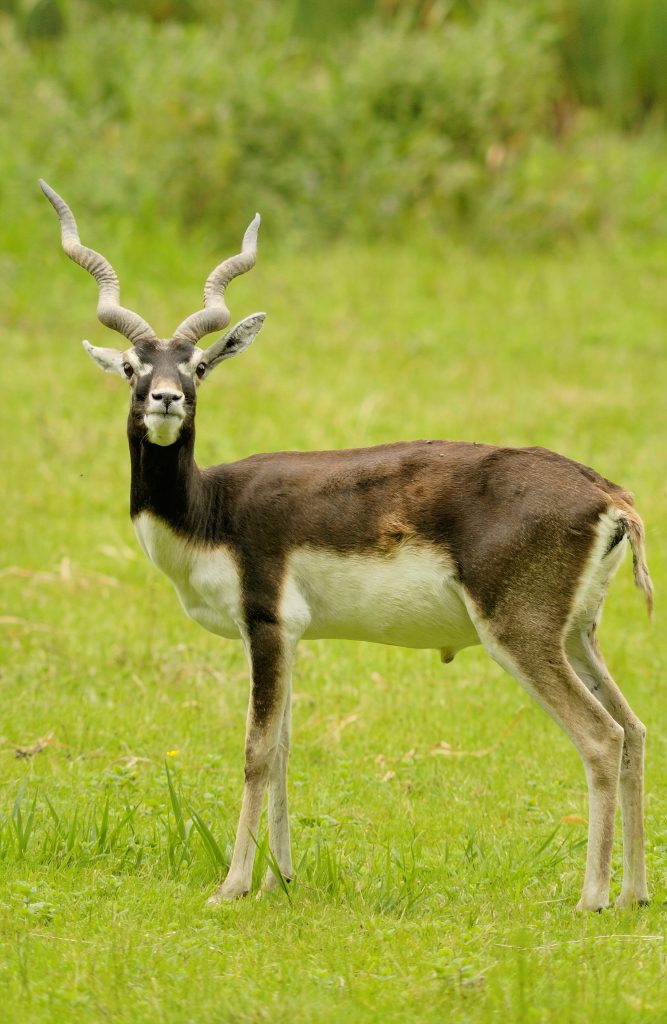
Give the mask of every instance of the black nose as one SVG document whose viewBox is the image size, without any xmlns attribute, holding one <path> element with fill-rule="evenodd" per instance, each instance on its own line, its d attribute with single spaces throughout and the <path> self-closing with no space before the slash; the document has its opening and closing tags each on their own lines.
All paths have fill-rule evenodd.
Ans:
<svg viewBox="0 0 667 1024">
<path fill-rule="evenodd" d="M 163 390 L 158 392 L 151 392 L 151 398 L 156 401 L 163 401 L 167 410 L 171 403 L 178 402 L 184 397 L 182 393 L 168 390 Z"/>
</svg>

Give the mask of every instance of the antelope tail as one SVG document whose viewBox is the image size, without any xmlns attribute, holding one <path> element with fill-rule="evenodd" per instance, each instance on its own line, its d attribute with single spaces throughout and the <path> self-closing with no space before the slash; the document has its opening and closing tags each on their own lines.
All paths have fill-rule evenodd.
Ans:
<svg viewBox="0 0 667 1024">
<path fill-rule="evenodd" d="M 641 518 L 634 509 L 630 510 L 624 509 L 624 516 L 627 526 L 627 533 L 633 556 L 633 568 L 635 583 L 644 595 L 647 607 L 649 618 L 652 618 L 653 610 L 653 587 L 646 560 L 644 527 Z"/>
</svg>

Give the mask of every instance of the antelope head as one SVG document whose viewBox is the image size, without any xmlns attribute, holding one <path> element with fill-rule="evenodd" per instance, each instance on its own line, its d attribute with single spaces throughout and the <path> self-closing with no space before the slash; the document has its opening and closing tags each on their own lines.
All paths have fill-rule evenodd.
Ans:
<svg viewBox="0 0 667 1024">
<path fill-rule="evenodd" d="M 39 184 L 60 218 L 62 246 L 67 255 L 95 278 L 99 290 L 97 316 L 104 325 L 117 331 L 131 343 L 125 350 L 95 346 L 84 340 L 83 345 L 100 368 L 128 379 L 131 391 L 130 429 L 143 435 L 151 443 L 162 446 L 172 445 L 194 421 L 197 387 L 216 365 L 248 348 L 261 328 L 266 314 L 255 313 L 241 321 L 205 349 L 198 346 L 204 335 L 225 329 L 232 319 L 224 298 L 226 286 L 235 277 L 250 270 L 255 265 L 260 217 L 256 215 L 245 232 L 240 253 L 223 261 L 210 274 L 204 287 L 204 307 L 186 318 L 168 339 L 159 339 L 150 325 L 136 313 L 120 305 L 120 289 L 117 274 L 105 257 L 81 243 L 75 218 L 65 201 L 41 179 Z"/>
</svg>

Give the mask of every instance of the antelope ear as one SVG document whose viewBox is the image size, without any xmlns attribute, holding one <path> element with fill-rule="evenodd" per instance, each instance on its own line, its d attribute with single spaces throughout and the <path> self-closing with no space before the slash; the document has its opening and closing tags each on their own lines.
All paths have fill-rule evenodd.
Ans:
<svg viewBox="0 0 667 1024">
<path fill-rule="evenodd" d="M 82 343 L 87 352 L 100 368 L 107 372 L 116 373 L 125 378 L 123 366 L 126 361 L 123 353 L 115 349 L 103 347 L 98 347 L 91 345 L 86 339 Z"/>
<path fill-rule="evenodd" d="M 219 363 L 240 353 L 251 344 L 259 332 L 264 322 L 266 314 L 261 311 L 245 318 L 237 324 L 226 334 L 215 342 L 205 351 L 203 361 L 207 367 L 205 377 Z"/>
</svg>

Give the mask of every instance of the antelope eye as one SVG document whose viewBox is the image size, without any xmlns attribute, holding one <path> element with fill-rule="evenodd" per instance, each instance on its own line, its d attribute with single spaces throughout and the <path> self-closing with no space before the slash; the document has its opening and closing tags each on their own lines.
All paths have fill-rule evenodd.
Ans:
<svg viewBox="0 0 667 1024">
<path fill-rule="evenodd" d="M 199 378 L 202 378 L 206 372 L 207 368 L 207 363 L 201 362 L 196 368 L 196 373 Z"/>
<path fill-rule="evenodd" d="M 125 375 L 128 379 L 132 377 L 134 371 L 132 366 L 128 362 L 124 362 L 122 367 Z"/>
</svg>

